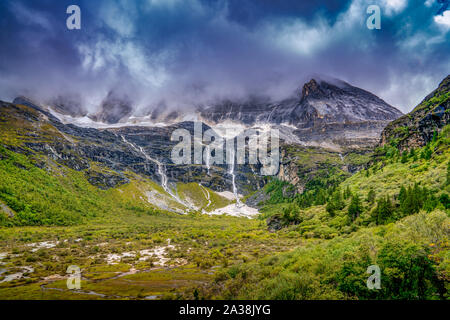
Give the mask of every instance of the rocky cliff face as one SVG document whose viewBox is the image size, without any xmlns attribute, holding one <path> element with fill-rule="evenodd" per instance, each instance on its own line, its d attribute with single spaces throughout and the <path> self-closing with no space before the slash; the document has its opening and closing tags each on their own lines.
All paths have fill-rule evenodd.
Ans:
<svg viewBox="0 0 450 320">
<path fill-rule="evenodd" d="M 380 133 L 389 122 L 402 116 L 401 112 L 376 96 L 366 91 L 339 80 L 329 82 L 321 80 L 311 79 L 296 95 L 278 102 L 271 102 L 267 99 L 261 98 L 253 98 L 247 101 L 235 102 L 228 101 L 203 109 L 200 114 L 201 118 L 207 123 L 216 124 L 226 120 L 242 123 L 249 126 L 257 124 L 286 125 L 295 128 L 292 132 L 294 139 L 306 142 L 312 142 L 319 146 L 324 140 L 341 147 L 349 144 L 364 146 L 370 145 L 374 146 L 379 140 Z"/>
<path fill-rule="evenodd" d="M 245 124 L 252 125 L 259 122 L 279 124 L 284 123 L 292 125 L 298 128 L 310 128 L 323 124 L 340 123 L 344 124 L 374 121 L 390 121 L 402 116 L 401 112 L 373 94 L 336 79 L 333 84 L 322 80 L 311 79 L 295 96 L 278 102 L 271 102 L 267 99 L 261 98 L 253 98 L 246 101 L 236 102 L 226 101 L 202 110 L 201 115 L 204 119 L 215 123 L 226 120 L 240 121 Z"/>
<path fill-rule="evenodd" d="M 300 102 L 293 112 L 291 122 L 298 127 L 308 127 L 317 123 L 353 123 L 369 121 L 386 121 L 393 120 L 401 116 L 401 112 L 373 94 L 362 89 L 350 85 L 340 80 L 335 80 L 333 83 L 313 79 L 303 86 Z"/>
<path fill-rule="evenodd" d="M 296 144 L 297 148 L 292 149 L 283 155 L 278 178 L 293 183 L 301 193 L 308 182 L 319 177 L 326 178 L 331 167 L 344 172 L 352 172 L 361 165 L 341 160 L 339 153 L 350 154 L 352 149 L 362 150 L 377 143 L 381 131 L 388 122 L 401 116 L 401 112 L 374 95 L 339 80 L 327 81 L 312 79 L 291 97 L 275 102 L 267 98 L 252 97 L 244 101 L 224 101 L 213 106 L 199 107 L 197 117 L 212 126 L 227 121 L 255 127 L 266 124 L 279 128 L 281 137 L 285 144 Z M 128 182 L 127 171 L 146 176 L 161 184 L 160 166 L 154 161 L 149 161 L 149 157 L 161 163 L 169 184 L 180 182 L 199 182 L 216 191 L 230 190 L 232 186 L 232 176 L 227 165 L 214 165 L 208 170 L 205 165 L 174 165 L 170 159 L 170 153 L 175 142 L 170 141 L 171 133 L 178 128 L 184 128 L 193 134 L 193 122 L 181 121 L 187 117 L 179 112 L 172 112 L 164 104 L 145 117 L 153 122 L 165 121 L 166 126 L 136 126 L 128 122 L 124 127 L 100 129 L 83 128 L 70 124 L 65 124 L 35 103 L 23 98 L 17 98 L 12 105 L 4 104 L 5 108 L 12 109 L 34 127 L 42 127 L 42 123 L 54 127 L 57 132 L 54 138 L 48 138 L 45 132 L 30 130 L 30 134 L 46 136 L 45 142 L 36 139 L 26 142 L 26 146 L 35 152 L 44 153 L 57 162 L 78 170 L 84 170 L 90 182 L 101 188 L 108 188 Z M 103 102 L 100 111 L 90 117 L 96 121 L 113 124 L 128 119 L 133 110 L 129 99 L 110 93 Z M 236 165 L 234 173 L 238 191 L 244 193 L 257 189 L 264 185 L 265 179 L 257 174 L 259 166 Z M 73 100 L 62 98 L 55 101 L 54 108 L 61 113 L 67 113 Z M 17 105 L 24 105 L 36 111 L 38 115 L 18 109 Z M 109 170 L 96 171 L 92 163 L 99 163 Z M 212 128 L 203 123 L 203 132 Z"/>
<path fill-rule="evenodd" d="M 13 104 L 0 101 L 0 117 L 6 119 L 11 126 L 13 131 L 20 130 L 22 136 L 28 137 L 21 146 L 14 144 L 5 144 L 7 148 L 17 152 L 26 153 L 32 152 L 45 155 L 54 162 L 85 173 L 89 182 L 102 189 L 114 187 L 128 182 L 127 171 L 148 177 L 161 184 L 161 176 L 157 162 L 147 159 L 149 157 L 161 163 L 169 184 L 174 184 L 178 182 L 198 182 L 216 191 L 232 190 L 232 178 L 226 165 L 213 165 L 208 171 L 205 165 L 173 165 L 170 155 L 172 148 L 177 142 L 170 141 L 171 134 L 175 129 L 183 128 L 193 134 L 194 126 L 193 122 L 184 122 L 164 127 L 129 127 L 104 129 L 84 128 L 69 124 L 63 124 L 50 113 L 31 101 L 23 98 L 16 98 Z M 252 174 L 252 168 L 243 165 L 235 167 L 236 181 L 239 191 L 244 193 L 258 188 L 263 185 L 264 178 Z M 36 165 L 42 168 L 46 168 L 46 163 L 37 159 Z M 211 128 L 203 124 L 203 132 Z"/>
<path fill-rule="evenodd" d="M 92 127 L 102 127 L 106 124 L 125 123 L 132 126 L 141 123 L 161 123 L 168 125 L 190 120 L 199 120 L 211 126 L 215 126 L 227 122 L 250 127 L 261 125 L 277 126 L 287 133 L 284 140 L 292 142 L 311 143 L 318 145 L 325 141 L 329 144 L 340 146 L 351 144 L 365 146 L 378 144 L 380 132 L 389 122 L 401 116 L 401 112 L 371 93 L 336 79 L 324 80 L 316 78 L 309 81 L 290 96 L 278 101 L 274 101 L 267 97 L 261 96 L 251 96 L 245 99 L 237 100 L 228 99 L 209 105 L 194 106 L 186 109 L 174 109 L 163 102 L 156 106 L 140 109 L 139 115 L 135 115 L 132 101 L 127 97 L 111 91 L 102 103 L 98 112 L 87 116 L 96 123 L 86 124 Z M 86 114 L 73 98 L 59 97 L 50 104 L 52 109 L 64 115 L 71 115 L 84 123 Z M 72 118 L 67 120 L 78 122 Z"/>
<path fill-rule="evenodd" d="M 435 132 L 439 133 L 444 126 L 450 123 L 450 113 L 449 109 L 450 103 L 450 74 L 439 84 L 438 88 L 429 95 L 411 112 L 390 123 L 382 132 L 380 144 L 382 146 L 389 144 L 396 146 L 402 151 L 423 146 L 431 140 Z"/>
<path fill-rule="evenodd" d="M 126 96 L 118 96 L 113 92 L 109 92 L 108 96 L 104 100 L 101 105 L 100 111 L 94 115 L 90 116 L 94 121 L 110 124 L 118 123 L 123 119 L 127 119 L 132 113 L 133 109 L 131 100 Z"/>
<path fill-rule="evenodd" d="M 83 117 L 87 115 L 88 111 L 84 107 L 80 101 L 81 101 L 80 97 L 76 96 L 71 96 L 69 95 L 67 96 L 60 95 L 47 102 L 47 104 L 52 106 L 56 112 L 74 117 Z M 22 98 L 25 99 L 27 98 Z"/>
</svg>

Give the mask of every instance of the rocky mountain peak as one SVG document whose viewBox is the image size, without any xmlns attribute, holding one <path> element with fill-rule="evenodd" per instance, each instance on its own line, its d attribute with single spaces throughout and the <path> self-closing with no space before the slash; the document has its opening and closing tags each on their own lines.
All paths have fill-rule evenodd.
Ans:
<svg viewBox="0 0 450 320">
<path fill-rule="evenodd" d="M 314 98 L 319 98 L 330 97 L 334 95 L 348 94 L 354 91 L 358 90 L 358 88 L 352 86 L 345 82 L 341 80 L 331 78 L 326 80 L 318 78 L 312 78 L 309 82 L 305 83 L 302 89 L 301 99 Z M 362 93 L 365 90 L 359 89 Z"/>
<path fill-rule="evenodd" d="M 305 98 L 312 95 L 318 95 L 323 94 L 323 92 L 320 87 L 320 85 L 315 79 L 311 79 L 309 82 L 305 83 L 302 89 L 302 98 Z"/>
<path fill-rule="evenodd" d="M 402 151 L 424 146 L 430 141 L 436 133 L 440 133 L 444 127 L 450 123 L 450 74 L 439 84 L 439 86 L 432 92 L 418 105 L 408 114 L 403 116 L 388 124 L 381 134 L 380 147 L 388 144 L 395 146 Z"/>
<path fill-rule="evenodd" d="M 119 95 L 110 90 L 107 97 L 103 101 L 99 112 L 91 117 L 94 121 L 102 122 L 110 124 L 118 123 L 121 119 L 128 118 L 132 114 L 133 110 L 132 102 L 128 96 L 124 95 Z"/>
</svg>

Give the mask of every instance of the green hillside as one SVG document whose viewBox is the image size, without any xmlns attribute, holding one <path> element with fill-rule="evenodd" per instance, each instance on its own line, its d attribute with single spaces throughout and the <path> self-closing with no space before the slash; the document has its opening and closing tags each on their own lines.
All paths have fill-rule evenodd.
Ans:
<svg viewBox="0 0 450 320">
<path fill-rule="evenodd" d="M 449 249 L 450 223 L 450 164 L 449 160 L 450 126 L 447 126 L 438 137 L 426 146 L 404 157 L 397 153 L 382 157 L 368 168 L 347 179 L 337 187 L 326 190 L 327 200 L 323 205 L 301 208 L 297 199 L 278 199 L 280 203 L 267 205 L 262 211 L 270 226 L 276 218 L 285 231 L 289 230 L 291 237 L 317 238 L 324 239 L 318 243 L 314 242 L 290 252 L 272 256 L 253 262 L 236 265 L 216 275 L 217 286 L 223 288 L 217 297 L 231 299 L 448 299 L 450 286 L 450 253 Z M 378 265 L 382 271 L 381 290 L 369 291 L 364 283 L 368 277 L 366 270 L 369 265 Z M 267 191 L 273 194 L 286 183 L 273 182 Z M 213 288 L 208 293 L 213 295 L 219 289 Z"/>
</svg>

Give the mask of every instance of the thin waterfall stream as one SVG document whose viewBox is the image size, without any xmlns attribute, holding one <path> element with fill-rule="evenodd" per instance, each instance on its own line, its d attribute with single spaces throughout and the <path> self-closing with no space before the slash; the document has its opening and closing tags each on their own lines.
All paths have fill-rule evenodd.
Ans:
<svg viewBox="0 0 450 320">
<path fill-rule="evenodd" d="M 229 150 L 231 152 L 230 157 L 229 171 L 228 172 L 232 177 L 232 179 L 233 193 L 236 199 L 236 203 L 237 207 L 241 207 L 242 204 L 241 203 L 239 196 L 238 191 L 235 180 L 236 180 L 236 177 L 234 172 L 235 168 L 235 154 L 234 145 L 232 149 L 231 147 Z"/>
<path fill-rule="evenodd" d="M 158 169 L 158 174 L 161 178 L 161 185 L 166 192 L 176 201 L 184 206 L 188 207 L 188 208 L 192 209 L 192 206 L 190 204 L 186 203 L 180 199 L 178 195 L 177 195 L 169 188 L 168 183 L 168 178 L 165 172 L 165 168 L 163 164 L 159 161 L 149 156 L 142 147 L 138 147 L 134 144 L 130 142 L 122 135 L 121 136 L 123 141 L 129 145 L 136 151 L 140 153 L 148 160 L 156 164 Z"/>
</svg>

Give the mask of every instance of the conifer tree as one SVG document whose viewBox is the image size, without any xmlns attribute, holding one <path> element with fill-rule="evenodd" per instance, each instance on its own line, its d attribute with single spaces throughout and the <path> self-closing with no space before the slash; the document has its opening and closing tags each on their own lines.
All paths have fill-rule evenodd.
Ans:
<svg viewBox="0 0 450 320">
<path fill-rule="evenodd" d="M 372 216 L 374 220 L 377 224 L 383 224 L 389 221 L 389 220 L 393 215 L 394 211 L 394 207 L 391 200 L 388 195 L 385 197 L 381 197 L 377 202 L 377 206 L 372 213 Z"/>
<path fill-rule="evenodd" d="M 432 142 L 436 142 L 438 137 L 438 134 L 436 130 L 434 130 L 432 140 Z"/>
<path fill-rule="evenodd" d="M 368 201 L 370 205 L 373 205 L 374 204 L 376 195 L 375 192 L 372 187 L 371 187 L 368 194 L 367 201 Z"/>
<path fill-rule="evenodd" d="M 401 162 L 402 163 L 406 163 L 408 160 L 408 156 L 407 151 L 405 151 L 402 153 Z"/>
<path fill-rule="evenodd" d="M 337 188 L 333 193 L 330 200 L 327 204 L 326 209 L 328 213 L 332 216 L 334 216 L 336 210 L 341 210 L 344 208 L 345 204 L 342 198 L 342 194 L 340 188 Z"/>
<path fill-rule="evenodd" d="M 362 212 L 362 207 L 360 199 L 358 194 L 356 192 L 352 197 L 351 202 L 348 209 L 348 213 L 350 217 L 352 220 L 353 222 Z"/>
<path fill-rule="evenodd" d="M 400 203 L 401 205 L 405 199 L 406 195 L 406 191 L 407 192 L 404 186 L 402 184 L 400 191 L 398 199 Z"/>
<path fill-rule="evenodd" d="M 447 193 L 443 193 L 439 198 L 439 200 L 442 204 L 445 207 L 443 208 L 449 209 L 450 207 L 450 198 L 448 194 Z"/>
<path fill-rule="evenodd" d="M 450 160 L 447 167 L 447 176 L 446 185 L 449 185 L 450 183 Z"/>
<path fill-rule="evenodd" d="M 431 159 L 432 151 L 429 145 L 427 145 L 423 150 L 421 154 L 421 158 L 427 160 Z"/>
<path fill-rule="evenodd" d="M 346 199 L 350 198 L 352 194 L 349 186 L 348 185 L 344 192 L 344 199 Z"/>
</svg>

